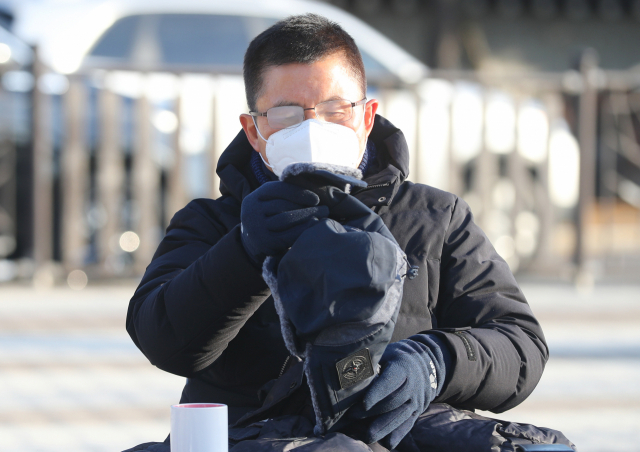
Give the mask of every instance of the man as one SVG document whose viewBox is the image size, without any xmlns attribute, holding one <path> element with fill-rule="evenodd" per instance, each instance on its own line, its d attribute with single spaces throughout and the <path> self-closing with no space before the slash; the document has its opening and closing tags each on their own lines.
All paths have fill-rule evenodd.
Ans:
<svg viewBox="0 0 640 452">
<path fill-rule="evenodd" d="M 382 370 L 353 411 L 366 422 L 362 440 L 395 447 L 432 402 L 445 402 L 460 408 L 505 411 L 522 402 L 536 386 L 549 354 L 540 328 L 507 266 L 475 223 L 466 203 L 454 195 L 407 181 L 409 153 L 402 132 L 376 113 L 378 101 L 366 99 L 366 82 L 362 60 L 353 39 L 336 24 L 313 14 L 281 20 L 252 41 L 245 55 L 244 78 L 250 114 L 240 115 L 242 130 L 222 155 L 218 164 L 222 196 L 215 200 L 197 199 L 176 213 L 128 308 L 127 329 L 135 343 L 156 367 L 188 378 L 180 402 L 215 402 L 228 404 L 230 422 L 259 407 L 258 389 L 281 374 L 288 358 L 273 300 L 261 273 L 264 257 L 286 253 L 302 233 L 330 214 L 313 192 L 277 180 L 293 151 L 285 145 L 292 133 L 315 134 L 309 129 L 320 127 L 318 147 L 327 164 L 351 165 L 361 171 L 368 187 L 353 190 L 351 194 L 383 220 L 411 264 L 418 267 L 417 278 L 405 280 L 402 302 L 392 339 L 381 360 Z M 342 141 L 329 145 L 327 127 L 352 143 L 344 152 L 333 152 Z"/>
</svg>

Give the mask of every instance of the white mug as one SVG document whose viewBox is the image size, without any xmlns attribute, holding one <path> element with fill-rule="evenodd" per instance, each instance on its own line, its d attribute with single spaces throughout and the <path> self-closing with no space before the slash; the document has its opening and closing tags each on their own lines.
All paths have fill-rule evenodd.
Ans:
<svg viewBox="0 0 640 452">
<path fill-rule="evenodd" d="M 227 406 L 223 404 L 205 403 L 192 403 L 188 404 L 171 405 L 171 436 L 170 440 L 171 452 L 228 452 L 228 421 Z"/>
</svg>

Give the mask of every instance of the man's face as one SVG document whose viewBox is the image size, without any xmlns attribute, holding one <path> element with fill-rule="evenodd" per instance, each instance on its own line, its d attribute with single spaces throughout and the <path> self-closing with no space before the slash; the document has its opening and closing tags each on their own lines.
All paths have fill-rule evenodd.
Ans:
<svg viewBox="0 0 640 452">
<path fill-rule="evenodd" d="M 331 100 L 342 99 L 354 102 L 361 100 L 363 96 L 358 82 L 350 73 L 344 56 L 340 53 L 328 56 L 311 64 L 291 64 L 269 68 L 264 72 L 262 91 L 256 103 L 257 112 L 265 112 L 272 107 L 288 105 L 300 106 L 304 108 L 313 108 L 319 103 Z M 361 155 L 363 155 L 367 139 L 372 129 L 378 104 L 377 100 L 371 99 L 363 106 L 354 107 L 353 117 L 342 125 L 355 131 L 359 142 Z M 239 119 L 252 147 L 268 162 L 265 150 L 266 142 L 260 139 L 251 116 L 243 113 Z M 279 130 L 270 128 L 266 117 L 257 117 L 256 122 L 263 137 L 268 140 L 269 136 Z M 305 114 L 305 120 L 316 117 L 313 110 L 307 110 Z"/>
</svg>

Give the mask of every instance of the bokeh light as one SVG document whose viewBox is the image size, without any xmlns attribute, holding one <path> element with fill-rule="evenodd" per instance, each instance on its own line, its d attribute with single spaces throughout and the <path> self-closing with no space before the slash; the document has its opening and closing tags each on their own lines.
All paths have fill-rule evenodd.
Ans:
<svg viewBox="0 0 640 452">
<path fill-rule="evenodd" d="M 131 253 L 137 250 L 140 245 L 140 238 L 135 232 L 131 231 L 126 231 L 120 236 L 119 243 L 120 247 L 123 251 Z"/>
<path fill-rule="evenodd" d="M 553 203 L 559 207 L 568 208 L 575 206 L 578 200 L 579 192 L 579 179 L 580 157 L 578 142 L 569 130 L 565 122 L 561 120 L 554 128 L 551 134 L 549 149 L 549 185 L 550 197 Z"/>
<path fill-rule="evenodd" d="M 527 159 L 535 163 L 543 163 L 547 156 L 549 128 L 548 117 L 541 104 L 534 101 L 529 101 L 522 104 L 519 110 L 518 120 L 517 124 L 518 128 L 518 150 L 521 155 Z"/>
<path fill-rule="evenodd" d="M 452 126 L 453 130 L 452 141 L 453 152 L 457 160 L 461 162 L 465 162 L 477 156 L 480 152 L 482 144 L 482 136 L 483 106 L 480 87 L 466 83 L 461 83 L 456 86 L 456 91 L 454 95 L 452 111 Z"/>
<path fill-rule="evenodd" d="M 514 149 L 515 145 L 516 118 L 515 109 L 512 99 L 504 93 L 494 92 L 488 96 L 486 107 L 486 128 L 485 135 L 487 148 L 492 152 L 499 154 L 506 154 L 510 152 Z"/>
<path fill-rule="evenodd" d="M 11 59 L 11 55 L 12 55 L 11 49 L 8 45 L 4 43 L 0 43 L 0 64 L 2 64 L 6 63 Z"/>
<path fill-rule="evenodd" d="M 70 288 L 74 290 L 82 290 L 87 286 L 88 282 L 88 277 L 86 273 L 81 270 L 78 269 L 71 271 L 67 277 L 67 283 Z"/>
<path fill-rule="evenodd" d="M 165 134 L 170 134 L 176 131 L 178 124 L 178 119 L 175 113 L 171 111 L 167 110 L 158 110 L 154 115 L 152 119 L 153 125 L 161 132 Z"/>
<path fill-rule="evenodd" d="M 506 211 L 510 210 L 514 207 L 516 200 L 516 189 L 514 183 L 509 179 L 505 178 L 501 178 L 495 185 L 493 189 L 492 196 L 493 205 L 497 208 Z"/>
</svg>

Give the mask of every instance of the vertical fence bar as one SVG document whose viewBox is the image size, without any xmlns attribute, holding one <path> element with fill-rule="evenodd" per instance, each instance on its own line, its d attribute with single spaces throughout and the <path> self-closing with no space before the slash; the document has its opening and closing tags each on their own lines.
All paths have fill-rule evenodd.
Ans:
<svg viewBox="0 0 640 452">
<path fill-rule="evenodd" d="M 601 127 L 600 146 L 601 155 L 599 168 L 601 192 L 601 198 L 602 213 L 607 222 L 606 228 L 601 227 L 599 240 L 606 244 L 604 251 L 605 258 L 613 253 L 615 240 L 615 219 L 617 184 L 617 176 L 616 169 L 620 138 L 616 120 L 621 111 L 619 103 L 623 94 L 616 94 L 609 92 L 602 103 L 600 114 Z"/>
<path fill-rule="evenodd" d="M 493 208 L 492 195 L 493 184 L 498 180 L 498 167 L 497 156 L 488 150 L 486 137 L 487 133 L 486 109 L 487 107 L 487 90 L 484 86 L 482 100 L 482 139 L 481 150 L 476 160 L 475 168 L 472 185 L 473 189 L 477 192 L 481 200 L 482 210 L 480 216 L 480 222 L 483 229 L 487 228 L 488 213 Z"/>
<path fill-rule="evenodd" d="M 455 91 L 448 106 L 448 113 L 449 117 L 448 126 L 448 145 L 449 167 L 449 173 L 448 177 L 449 181 L 447 190 L 456 195 L 462 196 L 464 189 L 460 163 L 456 157 L 453 146 L 454 140 L 454 123 L 453 119 L 454 115 L 454 105 Z"/>
<path fill-rule="evenodd" d="M 591 49 L 584 52 L 581 59 L 580 68 L 584 84 L 584 88 L 580 96 L 579 104 L 578 133 L 580 152 L 579 198 L 576 212 L 576 244 L 574 258 L 578 273 L 576 277 L 581 278 L 587 271 L 585 267 L 587 256 L 586 229 L 587 218 L 593 205 L 595 186 L 595 150 L 597 132 L 596 128 L 597 120 L 597 90 L 595 77 L 598 61 L 596 51 Z"/>
<path fill-rule="evenodd" d="M 120 97 L 106 87 L 99 92 L 99 119 L 100 129 L 96 171 L 97 183 L 97 198 L 105 213 L 105 222 L 99 233 L 99 257 L 102 269 L 107 275 L 113 273 L 114 269 L 112 262 L 118 252 L 114 247 L 114 243 L 122 226 L 122 218 L 124 194 L 125 171 L 121 144 L 121 125 L 119 120 L 122 106 Z"/>
<path fill-rule="evenodd" d="M 415 182 L 425 184 L 427 183 L 426 178 L 427 180 L 426 174 L 423 174 L 422 167 L 422 163 L 426 156 L 421 151 L 421 141 L 423 138 L 423 132 L 421 126 L 421 117 L 423 113 L 423 105 L 422 98 L 419 91 L 419 85 L 417 84 L 412 87 L 412 92 L 414 97 L 415 107 L 415 116 L 414 120 L 415 124 L 415 137 L 413 145 L 412 143 L 414 161 L 413 165 Z"/>
<path fill-rule="evenodd" d="M 535 203 L 534 198 L 535 182 L 527 173 L 526 164 L 523 157 L 518 150 L 518 145 L 520 137 L 519 123 L 520 101 L 517 97 L 514 103 L 514 110 L 516 115 L 514 123 L 514 147 L 510 153 L 506 156 L 507 162 L 507 167 L 506 171 L 508 179 L 514 184 L 515 194 L 514 203 L 510 211 L 511 229 L 511 235 L 514 242 L 514 254 L 518 260 L 517 267 L 521 268 L 522 257 L 528 260 L 528 255 L 522 256 L 518 244 L 522 239 L 520 235 L 522 232 L 517 229 L 517 219 L 519 214 L 525 210 L 533 210 Z"/>
<path fill-rule="evenodd" d="M 168 193 L 167 200 L 167 220 L 170 220 L 175 213 L 185 206 L 186 197 L 185 194 L 185 182 L 183 176 L 184 171 L 183 166 L 183 154 L 181 146 L 182 112 L 182 107 L 181 96 L 177 96 L 175 103 L 174 112 L 177 118 L 177 126 L 173 136 L 174 142 L 174 157 L 173 164 L 168 173 L 168 185 L 167 189 Z"/>
<path fill-rule="evenodd" d="M 153 158 L 153 138 L 150 119 L 151 115 L 151 104 L 144 94 L 137 100 L 136 117 L 136 148 L 133 166 L 133 197 L 138 217 L 137 228 L 140 241 L 139 247 L 135 253 L 135 269 L 137 273 L 143 273 L 152 258 L 158 243 L 158 222 L 159 174 L 157 165 Z"/>
<path fill-rule="evenodd" d="M 5 258 L 13 253 L 17 245 L 17 230 L 16 226 L 17 202 L 17 187 L 16 183 L 17 157 L 16 149 L 11 131 L 0 123 L 0 260 Z"/>
<path fill-rule="evenodd" d="M 482 228 L 486 229 L 488 225 L 488 213 L 493 209 L 492 193 L 493 185 L 498 179 L 498 164 L 496 155 L 490 152 L 484 146 L 476 161 L 472 185 L 474 191 L 478 194 L 481 201 L 482 209 L 479 216 Z"/>
<path fill-rule="evenodd" d="M 631 86 L 627 86 L 625 92 L 632 117 L 640 118 L 640 92 L 634 92 L 630 90 Z M 636 203 L 633 205 L 636 209 L 635 220 L 636 224 L 640 224 L 640 204 Z M 634 238 L 636 243 L 640 243 L 640 227 L 636 227 Z M 635 150 L 636 148 L 636 157 L 640 158 L 640 143 L 636 143 Z M 616 182 L 615 190 L 617 195 L 619 192 L 618 182 Z M 640 161 L 636 163 L 636 167 L 640 168 Z M 636 85 L 640 84 L 640 80 L 637 80 Z"/>
<path fill-rule="evenodd" d="M 537 167 L 538 170 L 539 182 L 537 189 L 534 193 L 535 199 L 535 204 L 540 207 L 539 215 L 540 219 L 540 228 L 538 246 L 536 252 L 535 262 L 540 269 L 547 269 L 551 261 L 551 247 L 552 237 L 554 230 L 554 209 L 550 198 L 549 189 L 549 161 L 547 157 L 544 162 Z M 554 267 L 558 263 L 554 261 Z"/>
<path fill-rule="evenodd" d="M 512 223 L 515 224 L 515 220 L 519 211 L 524 210 L 523 207 L 533 205 L 533 194 L 530 189 L 532 185 L 527 173 L 524 160 L 517 148 L 519 140 L 518 120 L 520 99 L 517 99 L 514 106 L 516 114 L 516 119 L 514 123 L 515 132 L 514 139 L 514 150 L 507 155 L 507 175 L 514 185 L 515 191 L 515 198 L 514 207 L 511 212 Z"/>
<path fill-rule="evenodd" d="M 219 100 L 219 94 L 218 92 L 220 84 L 216 78 L 213 78 L 212 83 L 213 86 L 211 100 L 212 115 L 211 134 L 209 152 L 209 162 L 210 168 L 209 172 L 210 182 L 210 196 L 213 200 L 220 196 L 220 188 L 219 190 L 220 180 L 216 172 L 217 165 L 221 152 L 218 143 L 218 120 L 219 110 L 218 106 Z"/>
<path fill-rule="evenodd" d="M 17 246 L 17 177 L 17 163 L 16 134 L 12 123 L 8 120 L 15 111 L 11 107 L 11 93 L 4 91 L 0 84 L 0 104 L 8 108 L 0 113 L 0 261 L 13 253 Z"/>
<path fill-rule="evenodd" d="M 65 110 L 66 134 L 62 162 L 62 252 L 62 259 L 66 272 L 82 267 L 84 263 L 87 234 L 87 227 L 84 213 L 88 191 L 88 179 L 89 175 L 88 156 L 85 133 L 86 129 L 86 95 L 84 83 L 81 78 L 75 76 L 70 78 L 70 85 L 64 99 Z"/>
<path fill-rule="evenodd" d="M 34 283 L 39 284 L 53 284 L 53 275 L 47 269 L 53 258 L 53 143 L 51 125 L 51 98 L 38 88 L 39 82 L 46 71 L 44 64 L 40 60 L 38 51 L 36 48 L 34 54 L 33 72 L 35 83 L 33 90 L 33 196 L 33 253 L 35 266 Z"/>
<path fill-rule="evenodd" d="M 555 211 L 554 206 L 551 200 L 549 181 L 549 143 L 552 131 L 551 126 L 561 113 L 563 102 L 558 92 L 545 95 L 544 103 L 549 123 L 549 131 L 547 139 L 547 148 L 545 160 L 538 165 L 537 168 L 540 182 L 538 188 L 534 194 L 536 197 L 536 205 L 540 207 L 540 226 L 539 243 L 536 255 L 536 266 L 532 268 L 548 271 L 549 267 L 558 268 L 558 263 L 556 258 L 553 254 L 552 245 L 552 239 L 554 231 L 555 219 Z"/>
</svg>

